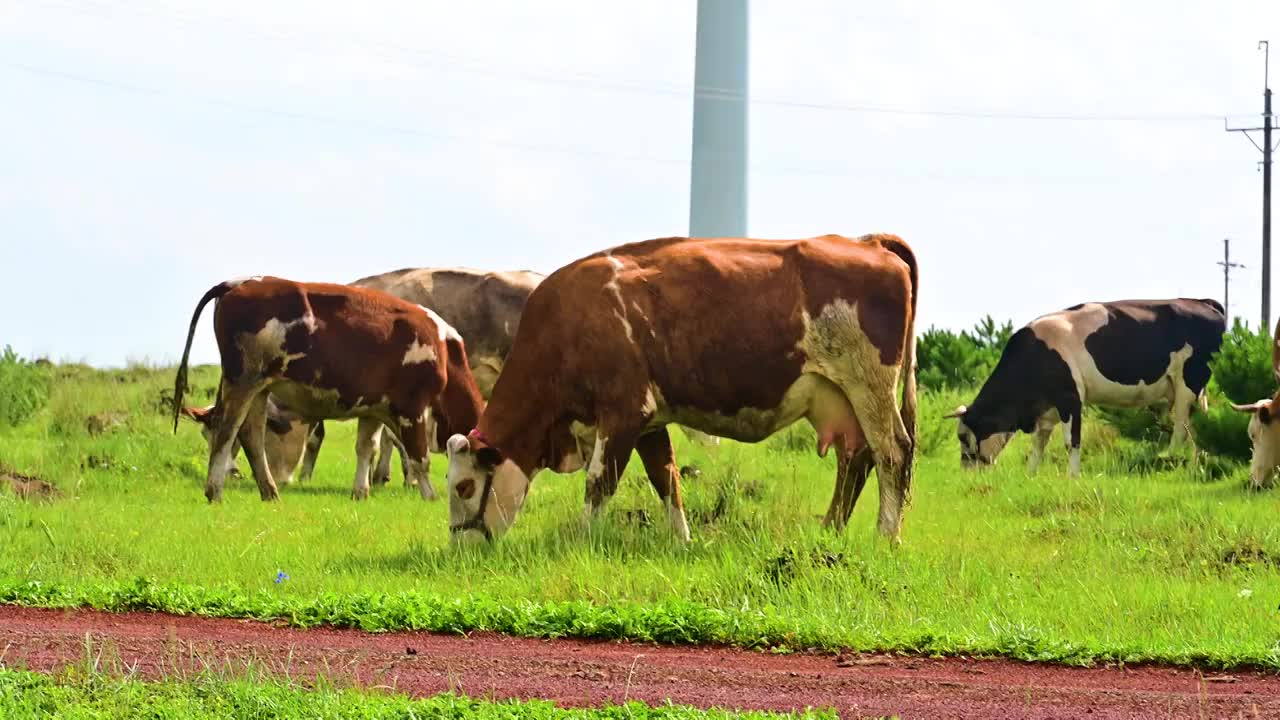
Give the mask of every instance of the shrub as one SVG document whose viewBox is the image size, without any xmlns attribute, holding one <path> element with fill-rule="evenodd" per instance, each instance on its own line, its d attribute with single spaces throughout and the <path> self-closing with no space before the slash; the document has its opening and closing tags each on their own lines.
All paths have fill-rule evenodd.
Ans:
<svg viewBox="0 0 1280 720">
<path fill-rule="evenodd" d="M 1271 396 L 1276 390 L 1272 367 L 1272 339 L 1264 330 L 1252 331 L 1237 318 L 1232 328 L 1224 335 L 1221 349 L 1211 361 L 1212 379 L 1226 397 L 1236 403 L 1248 403 Z"/>
<path fill-rule="evenodd" d="M 6 345 L 0 356 L 0 425 L 15 426 L 30 418 L 44 406 L 49 397 L 49 372 L 39 364 L 22 359 L 10 346 Z"/>
<path fill-rule="evenodd" d="M 962 331 L 958 334 L 944 329 L 929 328 L 920 337 L 917 348 L 918 380 L 921 387 L 929 391 L 939 391 L 949 389 L 968 389 L 980 385 L 995 367 L 1006 344 L 1014 332 L 1011 321 L 999 325 L 988 315 L 970 331 Z"/>
<path fill-rule="evenodd" d="M 1249 415 L 1232 409 L 1223 397 L 1211 397 L 1208 412 L 1196 412 L 1190 417 L 1196 443 L 1199 448 L 1212 454 L 1245 461 L 1250 460 L 1252 451 L 1251 441 L 1248 434 Z"/>
</svg>

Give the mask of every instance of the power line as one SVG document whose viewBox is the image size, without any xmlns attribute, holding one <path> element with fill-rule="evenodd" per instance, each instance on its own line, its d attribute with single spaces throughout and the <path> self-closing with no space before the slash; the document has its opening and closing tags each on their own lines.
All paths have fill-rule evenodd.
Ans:
<svg viewBox="0 0 1280 720">
<path fill-rule="evenodd" d="M 481 59 L 404 47 L 383 41 L 367 41 L 347 44 L 373 50 L 373 54 L 382 58 L 445 72 L 456 72 L 515 78 L 535 83 L 576 87 L 588 87 L 615 92 L 664 96 L 685 100 L 689 97 L 743 101 L 743 94 L 735 90 L 708 86 L 689 87 L 670 84 L 664 87 L 607 78 L 601 75 L 572 70 L 549 73 L 520 69 L 497 67 Z M 953 119 L 1049 122 L 1183 123 L 1223 120 L 1222 113 L 1180 112 L 1077 113 L 898 107 L 875 104 L 852 104 L 753 96 L 745 101 L 754 106 L 815 110 L 833 112 Z M 42 0 L 46 3 L 83 12 L 86 8 L 129 13 L 129 9 L 90 0 L 69 1 Z M 286 39 L 299 40 L 302 36 L 285 32 L 265 33 L 249 29 L 249 34 L 274 40 Z M 404 55 L 441 58 L 444 63 L 405 62 Z M 244 29 L 243 25 L 226 18 L 206 15 L 202 19 Z M 192 21 L 180 14 L 168 13 L 171 19 L 190 25 Z M 334 49 L 318 50 L 313 47 L 310 51 L 324 53 Z M 134 17 L 146 14 L 133 11 Z M 95 15 L 113 21 L 109 16 Z"/>
<path fill-rule="evenodd" d="M 673 167 L 689 168 L 689 160 L 658 156 L 570 146 L 533 143 L 425 130 L 400 125 L 353 120 L 334 116 L 280 109 L 227 99 L 152 87 L 15 62 L 0 60 L 0 67 L 24 73 L 154 98 L 185 99 L 231 110 L 275 117 L 297 122 L 309 122 L 326 126 L 359 130 L 366 132 L 459 142 L 539 153 L 562 154 Z M 899 181 L 921 182 L 922 176 L 904 176 L 881 170 L 854 173 L 843 167 L 826 168 L 750 163 L 749 172 L 773 175 L 800 175 L 873 180 L 877 182 Z M 1057 177 L 1091 184 L 1116 179 L 1111 173 L 1097 176 Z M 1192 172 L 1180 171 L 1179 175 L 1220 177 L 1220 174 L 1196 169 Z M 992 182 L 1026 182 L 1026 178 L 987 178 Z M 922 177 L 936 180 L 941 179 L 933 172 Z M 954 181 L 973 181 L 971 176 Z"/>
</svg>

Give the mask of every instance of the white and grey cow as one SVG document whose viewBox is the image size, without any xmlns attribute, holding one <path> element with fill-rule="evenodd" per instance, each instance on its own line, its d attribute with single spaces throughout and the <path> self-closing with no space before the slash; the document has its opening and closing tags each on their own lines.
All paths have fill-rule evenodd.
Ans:
<svg viewBox="0 0 1280 720">
<path fill-rule="evenodd" d="M 1252 455 L 1250 479 L 1253 487 L 1260 488 L 1267 484 L 1280 466 L 1280 390 L 1270 398 L 1263 398 L 1247 405 L 1231 404 L 1234 409 L 1252 414 L 1248 427 L 1248 433 L 1252 443 Z M 1273 335 L 1273 378 L 1280 384 L 1280 322 L 1278 322 Z"/>
<path fill-rule="evenodd" d="M 1173 417 L 1172 447 L 1178 447 L 1190 437 L 1189 416 L 1195 406 L 1203 406 L 1203 390 L 1210 377 L 1209 359 L 1219 348 L 1227 325 L 1222 305 L 1212 299 L 1165 299 L 1084 303 L 1037 318 L 1011 336 L 997 365 L 970 406 L 961 406 L 945 417 L 959 418 L 957 431 L 964 467 L 992 464 L 1016 431 L 1035 434 L 1027 471 L 1037 470 L 1053 429 L 1061 423 L 1069 455 L 1069 472 L 1073 477 L 1080 473 L 1081 414 L 1084 406 L 1094 405 L 1121 408 L 1144 407 L 1167 401 Z"/>
</svg>

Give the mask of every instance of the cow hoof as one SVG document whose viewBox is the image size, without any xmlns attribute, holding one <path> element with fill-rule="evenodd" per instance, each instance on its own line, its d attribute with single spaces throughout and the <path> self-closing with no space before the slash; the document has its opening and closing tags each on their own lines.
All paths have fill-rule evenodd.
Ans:
<svg viewBox="0 0 1280 720">
<path fill-rule="evenodd" d="M 367 500 L 369 496 L 369 492 L 368 488 L 361 490 L 356 490 L 352 492 L 352 500 L 358 501 Z"/>
</svg>

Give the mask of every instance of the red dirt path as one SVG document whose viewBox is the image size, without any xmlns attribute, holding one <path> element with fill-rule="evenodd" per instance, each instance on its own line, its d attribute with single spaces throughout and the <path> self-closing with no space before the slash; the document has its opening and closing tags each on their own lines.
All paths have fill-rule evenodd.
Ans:
<svg viewBox="0 0 1280 720">
<path fill-rule="evenodd" d="M 86 635 L 91 638 L 90 652 L 108 666 L 114 659 L 148 679 L 211 668 L 243 668 L 247 663 L 302 680 L 324 675 L 336 680 L 389 688 L 419 697 L 452 689 L 474 697 L 553 699 L 563 705 L 582 706 L 627 699 L 740 709 L 798 710 L 807 707 L 836 707 L 843 717 L 898 715 L 904 718 L 979 718 L 1280 717 L 1280 676 L 1245 672 L 1202 674 L 1194 670 L 1147 667 L 1083 669 L 992 660 L 930 659 L 877 655 L 839 657 L 816 655 L 778 656 L 734 649 L 670 647 L 639 644 L 521 639 L 482 633 L 467 637 L 421 633 L 364 633 L 352 630 L 283 628 L 259 622 L 174 616 L 156 613 L 112 614 L 81 610 L 44 610 L 0 606 L 0 664 L 47 672 L 85 659 Z"/>
</svg>

